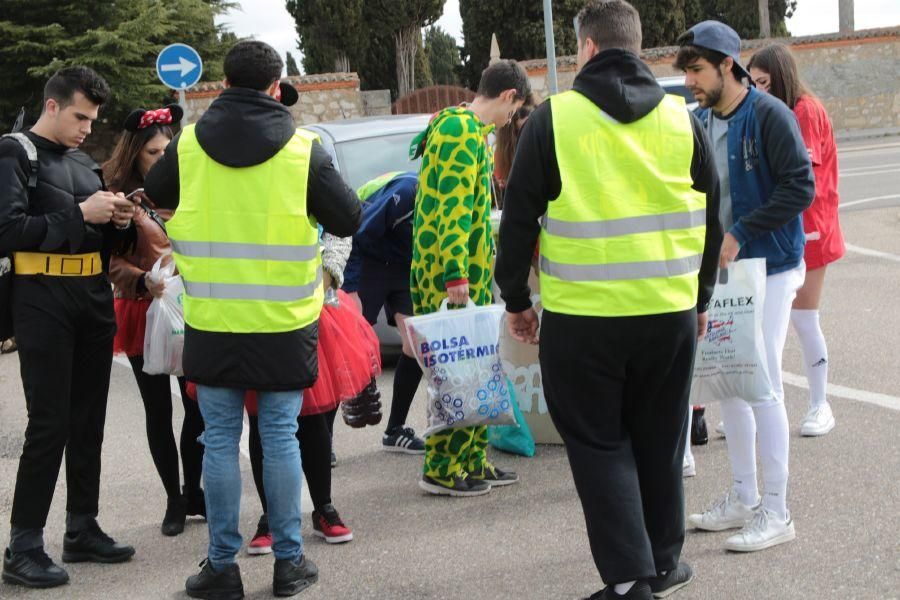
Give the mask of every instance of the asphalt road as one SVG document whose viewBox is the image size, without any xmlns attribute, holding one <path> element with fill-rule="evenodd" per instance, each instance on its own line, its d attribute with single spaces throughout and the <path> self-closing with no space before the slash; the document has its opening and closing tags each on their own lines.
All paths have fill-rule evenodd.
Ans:
<svg viewBox="0 0 900 600">
<path fill-rule="evenodd" d="M 673 597 L 682 599 L 833 598 L 883 599 L 900 597 L 900 364 L 900 310 L 900 137 L 841 144 L 842 223 L 850 250 L 845 258 L 829 268 L 821 319 L 830 345 L 831 399 L 838 427 L 824 439 L 802 439 L 797 432 L 807 404 L 797 342 L 791 333 L 785 357 L 787 405 L 792 427 L 790 502 L 798 533 L 797 541 L 752 555 L 727 554 L 721 547 L 727 534 L 687 534 L 683 557 L 695 567 L 696 582 Z M 420 458 L 382 453 L 379 429 L 352 430 L 339 423 L 335 443 L 340 465 L 334 470 L 333 499 L 357 538 L 352 543 L 333 547 L 311 536 L 308 518 L 302 524 L 307 553 L 321 568 L 320 582 L 299 597 L 309 599 L 571 599 L 587 595 L 602 586 L 590 556 L 580 508 L 562 447 L 542 446 L 533 460 L 494 453 L 495 463 L 521 472 L 522 483 L 473 499 L 456 500 L 426 497 L 415 484 L 421 465 Z M 183 536 L 166 539 L 158 532 L 166 502 L 146 446 L 142 407 L 129 367 L 114 364 L 105 441 L 100 521 L 109 534 L 138 548 L 133 562 L 115 566 L 81 564 L 68 567 L 72 580 L 69 586 L 53 591 L 27 591 L 0 583 L 0 598 L 129 599 L 183 598 L 183 583 L 206 553 L 207 531 L 203 521 L 191 519 Z M 0 541 L 5 542 L 25 413 L 16 355 L 0 356 Z M 729 485 L 725 441 L 714 436 L 708 446 L 695 448 L 698 476 L 686 482 L 687 510 L 701 511 Z M 256 558 L 239 556 L 247 598 L 269 598 L 271 593 L 272 558 Z M 63 531 L 65 484 L 61 477 L 45 534 L 49 553 L 59 560 Z M 246 459 L 242 459 L 244 482 L 242 528 L 247 542 L 254 530 L 259 508 Z M 412 424 L 422 430 L 424 409 L 420 394 L 413 409 Z M 390 398 L 390 369 L 378 380 L 384 396 Z M 709 407 L 710 425 L 717 421 L 718 407 Z"/>
</svg>

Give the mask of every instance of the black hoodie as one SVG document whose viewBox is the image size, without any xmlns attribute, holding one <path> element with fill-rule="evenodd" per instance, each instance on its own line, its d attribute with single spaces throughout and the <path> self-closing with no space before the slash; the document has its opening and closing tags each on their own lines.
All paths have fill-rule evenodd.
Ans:
<svg viewBox="0 0 900 600">
<path fill-rule="evenodd" d="M 317 322 L 292 332 L 268 334 L 236 334 L 201 331 L 185 325 L 184 371 L 187 378 L 199 384 L 257 390 L 292 390 L 310 388 L 317 378 Z M 213 160 L 229 167 L 247 167 L 263 163 L 275 156 L 288 142 L 294 134 L 296 127 L 288 109 L 265 93 L 243 88 L 229 88 L 220 95 L 198 121 L 195 129 L 198 143 Z M 284 173 L 285 177 L 307 178 L 307 210 L 327 232 L 339 237 L 348 237 L 355 233 L 361 219 L 361 206 L 355 193 L 345 183 L 335 168 L 326 150 L 318 143 L 313 143 L 308 174 Z M 167 147 L 161 160 L 151 169 L 145 180 L 145 193 L 160 208 L 177 209 L 179 201 L 179 175 L 177 149 L 180 134 Z"/>
<path fill-rule="evenodd" d="M 531 306 L 528 273 L 540 231 L 539 219 L 547 212 L 548 202 L 555 200 L 561 192 L 561 179 L 556 154 L 550 102 L 544 102 L 530 116 L 520 136 L 513 165 L 508 179 L 500 228 L 500 240 L 495 277 L 509 312 L 522 312 Z M 624 50 L 614 49 L 601 52 L 589 61 L 577 75 L 572 88 L 588 98 L 602 111 L 620 122 L 627 123 L 639 120 L 657 107 L 665 95 L 649 68 L 634 54 Z M 707 195 L 707 220 L 705 249 L 699 276 L 698 310 L 706 311 L 714 287 L 723 233 L 718 219 L 719 185 L 711 144 L 698 119 L 689 112 L 694 136 L 694 150 L 690 169 L 694 189 Z"/>
</svg>

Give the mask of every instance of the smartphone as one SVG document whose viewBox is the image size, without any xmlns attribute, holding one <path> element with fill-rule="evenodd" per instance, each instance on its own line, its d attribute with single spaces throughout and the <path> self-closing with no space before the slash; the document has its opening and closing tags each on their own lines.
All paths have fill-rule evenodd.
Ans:
<svg viewBox="0 0 900 600">
<path fill-rule="evenodd" d="M 133 196 L 144 191 L 144 188 L 137 188 L 125 196 L 126 199 L 132 199 Z"/>
</svg>

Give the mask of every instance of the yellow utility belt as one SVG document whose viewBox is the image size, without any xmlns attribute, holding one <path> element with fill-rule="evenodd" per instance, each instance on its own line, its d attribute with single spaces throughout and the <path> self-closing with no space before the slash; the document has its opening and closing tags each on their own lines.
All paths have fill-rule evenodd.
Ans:
<svg viewBox="0 0 900 600">
<path fill-rule="evenodd" d="M 14 271 L 16 275 L 81 276 L 92 276 L 102 273 L 102 260 L 99 252 L 72 255 L 26 252 L 14 252 L 13 257 Z"/>
</svg>

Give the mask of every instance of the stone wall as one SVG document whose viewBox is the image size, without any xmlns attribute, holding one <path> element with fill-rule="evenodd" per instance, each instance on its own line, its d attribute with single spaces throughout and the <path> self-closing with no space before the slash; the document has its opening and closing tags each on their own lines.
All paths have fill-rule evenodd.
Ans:
<svg viewBox="0 0 900 600">
<path fill-rule="evenodd" d="M 359 80 L 356 73 L 331 73 L 286 78 L 299 92 L 299 100 L 290 109 L 295 121 L 298 125 L 380 114 L 390 114 L 389 92 L 386 102 L 380 92 L 361 92 L 359 88 Z M 186 101 L 188 112 L 186 122 L 193 123 L 199 118 L 224 88 L 220 82 L 200 84 L 186 93 Z"/>
<path fill-rule="evenodd" d="M 851 34 L 830 34 L 777 40 L 791 46 L 805 81 L 825 105 L 838 136 L 845 137 L 863 133 L 900 133 L 900 27 L 858 31 Z M 668 47 L 645 50 L 641 55 L 657 77 L 679 75 L 672 65 L 677 48 Z M 542 99 L 548 95 L 546 59 L 523 62 L 535 91 Z M 576 73 L 575 56 L 566 56 L 557 59 L 558 85 L 560 90 L 570 89 Z M 742 58 L 745 64 L 756 49 L 768 44 L 771 40 L 748 40 L 743 43 Z"/>
</svg>

